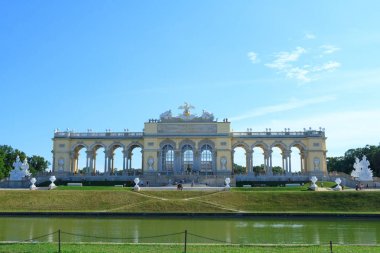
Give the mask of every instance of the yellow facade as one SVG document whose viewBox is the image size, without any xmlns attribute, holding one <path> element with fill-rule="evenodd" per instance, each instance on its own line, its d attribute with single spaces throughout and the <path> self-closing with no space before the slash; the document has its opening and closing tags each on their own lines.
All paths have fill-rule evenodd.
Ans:
<svg viewBox="0 0 380 253">
<path fill-rule="evenodd" d="M 291 147 L 297 147 L 301 152 L 301 173 L 327 174 L 326 161 L 326 138 L 323 130 L 305 130 L 297 132 L 286 131 L 282 132 L 273 132 L 269 131 L 261 132 L 231 132 L 231 124 L 226 118 L 221 122 L 215 121 L 212 114 L 205 113 L 200 117 L 192 116 L 189 111 L 178 117 L 172 117 L 170 111 L 161 115 L 160 120 L 150 120 L 144 124 L 143 132 L 105 132 L 97 133 L 93 132 L 77 133 L 68 131 L 62 132 L 56 131 L 53 140 L 53 170 L 57 172 L 63 172 L 78 173 L 78 151 L 83 148 L 87 149 L 86 166 L 92 174 L 96 172 L 96 150 L 102 146 L 105 150 L 104 172 L 113 174 L 113 155 L 115 148 L 123 148 L 123 170 L 126 171 L 131 168 L 130 163 L 132 150 L 136 147 L 142 148 L 142 173 L 160 173 L 173 174 L 194 173 L 205 174 L 231 173 L 235 148 L 240 147 L 245 148 L 246 156 L 247 173 L 253 173 L 252 150 L 256 147 L 261 147 L 264 153 L 266 175 L 272 175 L 272 148 L 277 147 L 281 149 L 284 169 L 287 174 L 292 173 L 291 156 Z"/>
</svg>

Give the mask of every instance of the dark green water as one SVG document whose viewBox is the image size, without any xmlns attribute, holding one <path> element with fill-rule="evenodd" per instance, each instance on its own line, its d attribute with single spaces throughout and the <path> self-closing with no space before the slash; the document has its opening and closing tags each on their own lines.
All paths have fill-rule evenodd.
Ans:
<svg viewBox="0 0 380 253">
<path fill-rule="evenodd" d="M 376 220 L 354 219 L 306 219 L 284 218 L 261 218 L 239 219 L 199 219 L 143 218 L 139 219 L 131 218 L 32 218 L 0 217 L 0 241 L 16 241 L 28 239 L 55 232 L 60 228 L 62 241 L 81 242 L 91 241 L 112 242 L 131 242 L 135 243 L 156 242 L 184 242 L 184 230 L 188 231 L 188 242 L 207 243 L 216 243 L 221 242 L 245 244 L 327 244 L 330 240 L 337 244 L 380 244 L 380 221 Z M 50 235 L 36 240 L 37 241 L 57 241 L 58 233 Z M 174 233 L 181 233 L 181 234 L 150 238 L 147 237 L 165 235 Z M 216 241 L 209 240 L 202 237 L 208 237 Z"/>
</svg>

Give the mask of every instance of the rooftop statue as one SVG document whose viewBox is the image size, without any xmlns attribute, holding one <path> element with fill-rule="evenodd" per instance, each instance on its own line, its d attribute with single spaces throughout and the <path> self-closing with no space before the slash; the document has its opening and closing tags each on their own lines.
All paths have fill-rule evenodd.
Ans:
<svg viewBox="0 0 380 253">
<path fill-rule="evenodd" d="M 191 105 L 186 102 L 183 103 L 185 104 L 181 106 L 177 109 L 182 109 L 184 110 L 183 115 L 183 116 L 188 117 L 191 115 L 190 110 L 190 109 L 194 109 L 195 107 Z"/>
<path fill-rule="evenodd" d="M 214 115 L 213 114 L 208 112 L 204 110 L 203 111 L 201 118 L 207 120 L 212 120 L 214 119 Z"/>
<path fill-rule="evenodd" d="M 186 102 L 177 108 L 183 110 L 183 112 L 177 116 L 173 116 L 171 110 L 166 111 L 161 114 L 160 113 L 160 118 L 161 122 L 181 122 L 186 121 L 203 122 L 207 122 L 214 121 L 214 115 L 211 113 L 204 110 L 201 116 L 197 116 L 196 114 L 192 114 L 190 110 L 196 108 L 190 104 Z"/>
<path fill-rule="evenodd" d="M 160 119 L 162 120 L 165 119 L 163 120 L 167 119 L 171 119 L 172 118 L 172 114 L 171 110 L 169 110 L 165 112 L 160 115 Z"/>
<path fill-rule="evenodd" d="M 355 164 L 353 165 L 354 169 L 351 173 L 351 176 L 358 179 L 360 181 L 373 181 L 373 173 L 371 169 L 369 167 L 370 164 L 365 155 L 363 155 L 361 162 L 356 156 L 355 160 Z"/>
</svg>

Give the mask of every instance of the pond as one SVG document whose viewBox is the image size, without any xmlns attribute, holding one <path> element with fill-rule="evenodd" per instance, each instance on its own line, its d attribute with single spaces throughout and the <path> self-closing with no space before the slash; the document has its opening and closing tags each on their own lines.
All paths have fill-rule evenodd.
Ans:
<svg viewBox="0 0 380 253">
<path fill-rule="evenodd" d="M 0 217 L 0 241 L 20 241 L 43 236 L 33 241 L 54 242 L 58 240 L 58 230 L 60 230 L 61 241 L 80 242 L 109 242 L 156 243 L 182 243 L 187 229 L 187 241 L 191 243 L 225 243 L 248 244 L 328 244 L 330 240 L 337 244 L 378 244 L 380 240 L 380 220 L 338 218 L 314 219 L 288 218 L 179 218 L 79 218 L 47 218 L 35 217 L 31 218 L 23 217 Z"/>
</svg>

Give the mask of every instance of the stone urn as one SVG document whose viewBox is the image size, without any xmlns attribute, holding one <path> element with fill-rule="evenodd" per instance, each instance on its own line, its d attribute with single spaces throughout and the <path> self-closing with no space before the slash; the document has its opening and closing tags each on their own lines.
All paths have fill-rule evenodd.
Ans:
<svg viewBox="0 0 380 253">
<path fill-rule="evenodd" d="M 230 185 L 231 181 L 229 177 L 225 178 L 225 188 L 224 186 L 225 190 L 229 190 L 230 189 Z"/>
<path fill-rule="evenodd" d="M 50 184 L 48 189 L 50 190 L 56 188 L 57 186 L 53 183 L 56 181 L 56 177 L 54 175 L 49 178 L 49 179 L 51 182 L 51 184 Z"/>
<path fill-rule="evenodd" d="M 135 186 L 132 188 L 136 191 L 139 191 L 140 189 L 139 185 L 138 185 L 140 181 L 140 179 L 139 178 L 135 178 L 134 180 Z"/>
<path fill-rule="evenodd" d="M 31 185 L 30 186 L 30 190 L 36 190 L 37 188 L 35 184 L 37 180 L 36 181 L 36 177 L 35 179 L 34 177 L 30 179 Z"/>
<path fill-rule="evenodd" d="M 318 189 L 318 185 L 317 187 L 316 183 L 318 180 L 316 176 L 312 176 L 310 180 L 311 182 L 311 186 L 309 188 L 310 190 L 317 191 Z"/>
<path fill-rule="evenodd" d="M 340 178 L 336 178 L 335 182 L 337 185 L 332 189 L 336 191 L 341 191 L 342 190 L 342 186 L 340 185 L 341 183 L 341 179 Z"/>
</svg>

